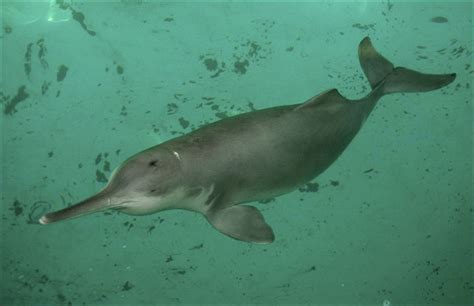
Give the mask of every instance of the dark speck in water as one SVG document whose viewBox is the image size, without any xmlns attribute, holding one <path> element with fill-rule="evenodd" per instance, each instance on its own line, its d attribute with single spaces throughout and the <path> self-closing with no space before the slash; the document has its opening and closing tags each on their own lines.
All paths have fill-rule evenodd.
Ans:
<svg viewBox="0 0 474 306">
<path fill-rule="evenodd" d="M 147 232 L 150 233 L 157 227 L 153 225 L 151 226 L 149 226 Z"/>
<path fill-rule="evenodd" d="M 68 71 L 68 67 L 62 64 L 62 65 L 59 66 L 57 73 L 57 81 L 60 82 L 64 80 Z"/>
<path fill-rule="evenodd" d="M 251 57 L 255 57 L 260 49 L 261 49 L 261 46 L 257 44 L 257 43 L 253 41 L 251 43 L 250 41 L 246 43 L 250 48 L 248 52 L 248 55 Z"/>
<path fill-rule="evenodd" d="M 108 182 L 107 178 L 104 173 L 99 170 L 96 170 L 96 179 L 97 181 L 102 183 L 106 183 Z"/>
<path fill-rule="evenodd" d="M 174 103 L 171 103 L 167 104 L 167 113 L 168 115 L 176 113 L 178 110 L 178 105 Z"/>
<path fill-rule="evenodd" d="M 69 8 L 69 4 L 65 3 L 64 0 L 56 0 L 56 4 L 58 5 L 60 9 L 67 10 Z"/>
<path fill-rule="evenodd" d="M 110 172 L 110 162 L 106 160 L 105 159 L 103 167 L 103 171 L 108 172 Z"/>
<path fill-rule="evenodd" d="M 183 129 L 186 129 L 189 125 L 189 121 L 185 120 L 183 117 L 180 117 L 179 120 L 179 122 Z"/>
<path fill-rule="evenodd" d="M 192 247 L 188 250 L 195 250 L 203 248 L 204 244 L 202 243 L 200 244 Z"/>
<path fill-rule="evenodd" d="M 22 214 L 23 212 L 23 208 L 21 203 L 17 200 L 15 200 L 12 207 L 9 209 L 14 212 L 15 216 L 18 216 Z"/>
<path fill-rule="evenodd" d="M 128 291 L 130 290 L 135 286 L 129 282 L 129 281 L 125 281 L 127 282 L 123 285 L 122 290 L 123 291 Z"/>
<path fill-rule="evenodd" d="M 12 31 L 12 27 L 8 25 L 5 24 L 3 28 L 4 28 L 4 32 L 8 34 L 10 34 Z"/>
<path fill-rule="evenodd" d="M 96 158 L 95 161 L 95 163 L 96 165 L 100 163 L 102 159 L 102 153 L 99 153 Z"/>
<path fill-rule="evenodd" d="M 39 49 L 38 52 L 38 58 L 43 68 L 47 69 L 49 66 L 49 65 L 46 59 L 47 50 L 45 42 L 46 41 L 42 38 L 35 42 Z"/>
<path fill-rule="evenodd" d="M 66 297 L 62 294 L 58 293 L 56 296 L 59 302 L 62 303 L 66 302 Z"/>
<path fill-rule="evenodd" d="M 119 75 L 123 74 L 124 70 L 124 69 L 121 65 L 117 65 L 117 69 L 116 67 L 117 72 Z"/>
<path fill-rule="evenodd" d="M 73 19 L 77 21 L 81 26 L 89 35 L 94 36 L 96 35 L 96 32 L 89 30 L 87 26 L 84 22 L 85 18 L 84 14 L 73 9 L 74 8 L 68 7 L 71 9 L 72 13 Z"/>
<path fill-rule="evenodd" d="M 49 281 L 49 277 L 45 274 L 43 274 L 40 279 L 39 282 L 39 283 L 44 284 L 48 283 Z"/>
<path fill-rule="evenodd" d="M 19 87 L 16 96 L 11 99 L 8 103 L 6 103 L 4 110 L 4 114 L 10 115 L 15 112 L 17 111 L 15 107 L 19 103 L 25 100 L 29 95 L 26 91 L 26 86 L 22 85 L 24 86 Z"/>
<path fill-rule="evenodd" d="M 26 75 L 29 76 L 31 72 L 31 60 L 33 43 L 29 43 L 27 46 L 27 48 L 24 57 L 25 60 L 24 65 L 24 70 Z"/>
<path fill-rule="evenodd" d="M 446 17 L 439 16 L 431 18 L 431 21 L 435 23 L 447 23 L 448 21 L 448 19 Z"/>
<path fill-rule="evenodd" d="M 50 82 L 44 81 L 43 82 L 43 83 L 41 87 L 41 89 L 42 95 L 46 94 L 49 88 L 50 84 Z"/>
<path fill-rule="evenodd" d="M 249 61 L 245 59 L 246 60 L 241 61 L 239 60 L 235 62 L 234 63 L 234 72 L 238 73 L 239 74 L 245 74 L 249 65 Z"/>
<path fill-rule="evenodd" d="M 218 63 L 216 59 L 208 58 L 207 57 L 204 61 L 204 63 L 206 67 L 209 71 L 213 71 L 217 69 L 218 65 Z"/>
</svg>

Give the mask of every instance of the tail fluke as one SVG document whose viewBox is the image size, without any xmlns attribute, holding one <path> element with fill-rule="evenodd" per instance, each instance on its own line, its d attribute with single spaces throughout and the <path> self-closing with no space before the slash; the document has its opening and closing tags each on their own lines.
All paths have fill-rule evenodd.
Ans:
<svg viewBox="0 0 474 306">
<path fill-rule="evenodd" d="M 394 67 L 392 63 L 377 52 L 373 46 L 369 37 L 366 37 L 360 42 L 358 51 L 360 64 L 370 84 L 372 89 L 376 88 L 394 69 Z"/>
<path fill-rule="evenodd" d="M 446 74 L 426 74 L 405 68 L 401 67 L 397 67 L 386 77 L 384 84 L 384 93 L 407 92 L 422 92 L 434 90 L 444 87 L 454 81 L 456 77 L 456 73 Z"/>
<path fill-rule="evenodd" d="M 426 74 L 405 68 L 401 67 L 396 67 L 388 60 L 376 51 L 368 37 L 364 37 L 359 46 L 359 62 L 373 90 L 381 85 L 383 94 L 402 92 L 420 92 L 429 91 L 441 88 L 453 82 L 456 77 L 456 73 L 446 74 Z"/>
</svg>

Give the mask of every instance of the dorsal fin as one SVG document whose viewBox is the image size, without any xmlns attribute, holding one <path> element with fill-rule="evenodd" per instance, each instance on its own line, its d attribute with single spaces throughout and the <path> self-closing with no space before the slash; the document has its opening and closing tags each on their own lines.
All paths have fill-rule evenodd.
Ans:
<svg viewBox="0 0 474 306">
<path fill-rule="evenodd" d="M 311 98 L 305 102 L 297 106 L 295 109 L 296 110 L 312 107 L 325 104 L 336 104 L 348 101 L 339 93 L 339 91 L 338 90 L 334 88 L 321 93 Z"/>
</svg>

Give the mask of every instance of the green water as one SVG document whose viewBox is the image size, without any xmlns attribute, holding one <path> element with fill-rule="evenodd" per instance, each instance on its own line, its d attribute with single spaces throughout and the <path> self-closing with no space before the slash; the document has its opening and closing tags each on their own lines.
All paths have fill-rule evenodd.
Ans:
<svg viewBox="0 0 474 306">
<path fill-rule="evenodd" d="M 275 2 L 182 2 L 124 1 L 8 1 L 2 3 L 2 90 L 1 247 L 0 305 L 290 304 L 425 305 L 470 304 L 474 302 L 473 256 L 472 103 L 472 4 L 468 2 Z M 264 203 L 255 203 L 277 235 L 273 244 L 259 245 L 232 240 L 213 229 L 202 216 L 192 212 L 173 210 L 140 217 L 116 213 L 101 213 L 42 227 L 36 221 L 42 213 L 71 205 L 101 190 L 114 169 L 130 155 L 221 118 L 268 107 L 301 102 L 327 89 L 335 88 L 352 100 L 366 95 L 370 88 L 358 64 L 357 44 L 368 34 L 378 50 L 395 64 L 430 73 L 457 73 L 457 79 L 445 88 L 427 93 L 397 94 L 383 97 L 359 134 L 344 153 L 326 172 L 296 191 Z"/>
</svg>

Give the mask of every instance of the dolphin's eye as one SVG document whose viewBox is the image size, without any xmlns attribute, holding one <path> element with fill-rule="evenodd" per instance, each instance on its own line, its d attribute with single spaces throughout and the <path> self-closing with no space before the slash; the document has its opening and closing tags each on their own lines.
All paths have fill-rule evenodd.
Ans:
<svg viewBox="0 0 474 306">
<path fill-rule="evenodd" d="M 158 163 L 158 160 L 153 160 L 149 162 L 149 166 L 152 167 L 156 167 Z"/>
</svg>

